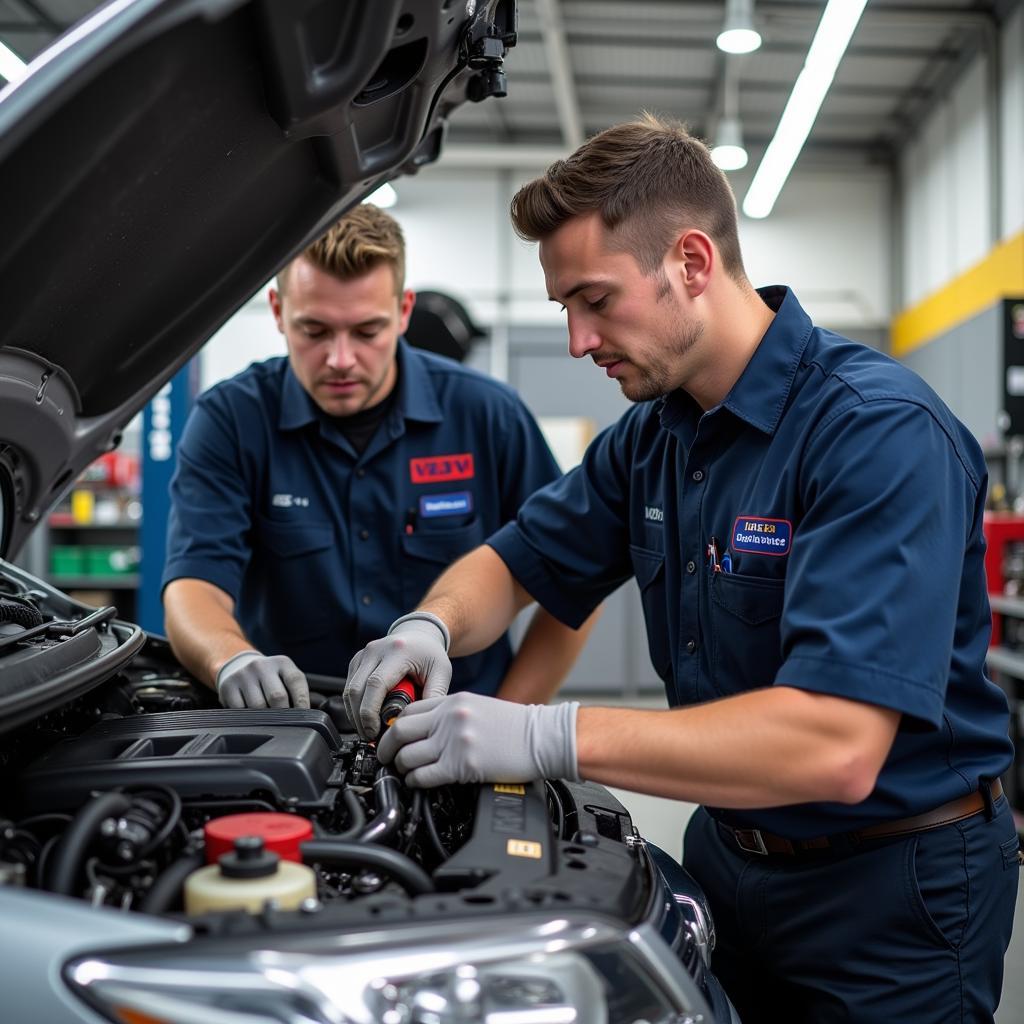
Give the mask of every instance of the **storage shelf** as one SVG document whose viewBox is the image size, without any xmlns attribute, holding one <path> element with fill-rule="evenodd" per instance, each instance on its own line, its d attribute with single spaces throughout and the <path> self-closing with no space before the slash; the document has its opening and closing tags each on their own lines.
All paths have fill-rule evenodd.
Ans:
<svg viewBox="0 0 1024 1024">
<path fill-rule="evenodd" d="M 997 613 L 1009 615 L 1015 617 L 1024 618 L 1024 598 L 1019 597 L 995 594 L 990 594 L 989 599 L 992 610 Z"/>
<path fill-rule="evenodd" d="M 50 520 L 48 524 L 51 530 L 74 531 L 92 531 L 115 530 L 140 529 L 142 525 L 142 520 L 121 520 L 110 523 L 93 522 L 89 523 L 77 523 L 69 521 Z"/>
<path fill-rule="evenodd" d="M 1024 654 L 1009 650 L 1003 647 L 991 647 L 988 652 L 986 661 L 990 669 L 1004 673 L 1015 678 L 1024 680 Z"/>
<path fill-rule="evenodd" d="M 55 586 L 66 589 L 137 589 L 140 582 L 139 574 L 83 575 L 66 575 L 50 574 L 49 581 Z"/>
</svg>

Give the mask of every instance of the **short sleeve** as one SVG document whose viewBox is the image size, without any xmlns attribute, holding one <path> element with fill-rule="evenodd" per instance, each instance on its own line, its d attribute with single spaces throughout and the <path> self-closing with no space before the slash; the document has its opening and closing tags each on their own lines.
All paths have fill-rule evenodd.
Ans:
<svg viewBox="0 0 1024 1024">
<path fill-rule="evenodd" d="M 966 543 L 974 521 L 979 487 L 945 429 L 925 407 L 909 400 L 863 401 L 836 414 L 811 437 L 802 463 L 800 487 L 805 509 L 794 535 L 786 580 L 781 639 L 784 660 L 774 682 L 871 703 L 905 713 L 936 727 L 941 723 L 952 650 Z"/>
<path fill-rule="evenodd" d="M 251 557 L 252 498 L 245 476 L 240 441 L 229 412 L 214 396 L 206 395 L 201 398 L 191 413 L 178 448 L 176 469 L 170 485 L 170 508 L 166 560 L 162 580 L 163 588 L 176 578 L 197 578 L 212 583 L 227 593 L 237 602 L 244 573 Z"/>
</svg>

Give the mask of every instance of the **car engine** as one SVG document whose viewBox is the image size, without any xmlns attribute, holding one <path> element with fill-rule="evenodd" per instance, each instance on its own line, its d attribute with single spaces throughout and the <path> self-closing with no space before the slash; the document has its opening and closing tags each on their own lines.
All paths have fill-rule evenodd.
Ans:
<svg viewBox="0 0 1024 1024">
<path fill-rule="evenodd" d="M 290 835 L 284 856 L 313 868 L 316 889 L 304 907 L 357 903 L 374 896 L 401 899 L 428 893 L 459 893 L 461 907 L 508 899 L 539 907 L 574 901 L 597 902 L 624 920 L 640 917 L 652 891 L 636 861 L 641 846 L 626 810 L 603 787 L 554 780 L 522 786 L 451 786 L 425 792 L 409 789 L 349 728 L 335 679 L 332 692 L 313 692 L 313 709 L 228 710 L 217 706 L 214 695 L 183 672 L 164 641 L 114 619 L 112 610 L 84 609 L 50 588 L 34 591 L 7 578 L 0 615 L 0 696 L 28 686 L 45 689 L 47 675 L 99 665 L 108 650 L 143 644 L 117 671 L 7 732 L 0 742 L 0 880 L 109 906 L 152 913 L 181 913 L 186 878 L 230 850 L 232 829 L 249 828 L 270 849 L 282 829 Z M 330 690 L 333 681 L 312 676 L 312 686 Z"/>
</svg>

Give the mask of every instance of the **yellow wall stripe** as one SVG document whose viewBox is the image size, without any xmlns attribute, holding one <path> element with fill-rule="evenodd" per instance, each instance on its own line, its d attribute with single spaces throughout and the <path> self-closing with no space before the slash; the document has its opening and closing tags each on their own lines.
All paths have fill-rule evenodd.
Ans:
<svg viewBox="0 0 1024 1024">
<path fill-rule="evenodd" d="M 985 258 L 921 302 L 896 316 L 891 324 L 891 354 L 899 359 L 957 325 L 982 312 L 1001 299 L 1024 295 L 1024 230 L 996 246 Z"/>
</svg>

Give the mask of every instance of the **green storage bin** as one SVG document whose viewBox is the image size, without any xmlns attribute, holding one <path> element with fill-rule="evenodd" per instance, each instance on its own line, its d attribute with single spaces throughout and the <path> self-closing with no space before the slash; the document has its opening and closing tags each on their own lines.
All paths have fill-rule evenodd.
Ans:
<svg viewBox="0 0 1024 1024">
<path fill-rule="evenodd" d="M 78 546 L 68 545 L 57 545 L 50 548 L 50 564 L 51 572 L 56 576 L 82 575 L 86 570 L 86 549 Z"/>
<path fill-rule="evenodd" d="M 136 571 L 139 564 L 139 548 L 131 546 L 93 545 L 86 549 L 85 567 L 87 575 L 96 576 L 127 575 Z"/>
</svg>

